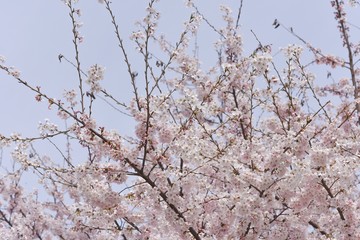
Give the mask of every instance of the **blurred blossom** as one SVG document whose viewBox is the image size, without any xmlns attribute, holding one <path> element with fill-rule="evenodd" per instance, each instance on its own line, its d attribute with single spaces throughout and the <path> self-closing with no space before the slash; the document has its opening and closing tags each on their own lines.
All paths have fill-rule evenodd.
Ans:
<svg viewBox="0 0 360 240">
<path fill-rule="evenodd" d="M 49 119 L 45 119 L 45 121 L 43 122 L 39 122 L 38 128 L 41 136 L 45 136 L 49 134 L 53 134 L 57 132 L 58 130 L 57 124 L 51 123 Z"/>
<path fill-rule="evenodd" d="M 104 78 L 104 74 L 105 68 L 102 67 L 96 64 L 92 66 L 91 66 L 89 70 L 88 71 L 88 79 L 85 81 L 90 85 L 91 89 L 91 92 L 96 93 L 100 92 L 101 91 L 101 87 L 99 83 Z"/>
<path fill-rule="evenodd" d="M 296 57 L 294 58 L 299 58 L 301 55 L 303 51 L 303 48 L 301 46 L 293 44 L 289 45 L 288 46 L 281 49 L 286 57 L 290 59 L 291 58 Z"/>
</svg>

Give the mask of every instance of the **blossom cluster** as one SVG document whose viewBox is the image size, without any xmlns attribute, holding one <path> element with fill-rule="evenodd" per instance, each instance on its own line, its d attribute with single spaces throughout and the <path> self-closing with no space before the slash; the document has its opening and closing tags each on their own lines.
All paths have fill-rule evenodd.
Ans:
<svg viewBox="0 0 360 240">
<path fill-rule="evenodd" d="M 300 58 L 303 51 L 303 47 L 298 45 L 288 45 L 288 46 L 281 49 L 286 57 L 289 59 L 294 58 L 292 57 L 299 58 Z"/>
<path fill-rule="evenodd" d="M 160 13 L 151 5 L 149 5 L 146 9 L 147 14 L 145 18 L 144 17 L 143 22 L 147 28 L 147 35 L 150 36 L 151 36 L 155 33 L 158 23 L 157 23 L 160 18 Z"/>
<path fill-rule="evenodd" d="M 47 99 L 50 107 L 56 107 L 60 118 L 67 119 L 72 124 L 63 131 L 54 123 L 47 119 L 39 124 L 40 137 L 22 138 L 19 133 L 8 137 L 0 135 L 0 147 L 15 146 L 11 154 L 14 165 L 0 177 L 0 232 L 5 239 L 257 239 L 360 239 L 359 142 L 360 130 L 359 121 L 360 107 L 356 89 L 358 69 L 350 65 L 351 60 L 325 54 L 309 46 L 305 46 L 315 54 L 313 62 L 333 67 L 346 66 L 353 78 L 333 76 L 333 83 L 319 81 L 309 67 L 302 64 L 303 46 L 289 45 L 281 49 L 285 56 L 285 66 L 282 70 L 273 61 L 270 45 L 261 45 L 246 56 L 238 22 L 230 8 L 221 6 L 225 27 L 219 30 L 209 22 L 205 21 L 220 36 L 215 45 L 218 54 L 214 66 L 205 71 L 198 56 L 191 54 L 191 41 L 205 16 L 197 9 L 194 1 L 186 1 L 188 6 L 197 10 L 190 17 L 177 43 L 173 44 L 162 36 L 158 37 L 156 30 L 160 14 L 155 7 L 156 0 L 150 0 L 140 30 L 132 33 L 131 37 L 145 61 L 144 82 L 135 82 L 135 64 L 131 65 L 120 35 L 118 41 L 123 51 L 134 94 L 129 104 L 123 104 L 99 85 L 104 78 L 104 67 L 95 64 L 88 69 L 86 82 L 90 88 L 91 101 L 83 101 L 83 89 L 65 91 L 61 100 L 49 97 L 41 87 L 32 87 L 9 68 L 1 66 L 4 71 L 37 95 L 38 100 Z M 135 127 L 131 136 L 121 135 L 118 129 L 110 129 L 102 125 L 93 106 L 102 96 L 123 108 L 126 116 L 132 119 Z M 24 188 L 23 182 L 34 171 L 45 197 Z M 51 156 L 43 155 L 32 143 L 47 138 L 58 151 Z M 338 25 L 344 23 L 344 1 L 331 1 L 336 10 Z M 108 1 L 98 1 L 105 4 L 118 34 L 117 24 Z M 159 44 L 164 53 L 157 55 L 151 51 L 152 41 Z M 78 24 L 74 19 L 75 9 L 70 8 L 76 44 Z M 52 138 L 63 137 L 66 143 L 64 151 Z M 69 6 L 78 1 L 65 1 Z M 129 126 L 120 123 L 119 129 Z M 77 111 L 78 101 L 83 107 Z"/>
<path fill-rule="evenodd" d="M 91 92 L 96 93 L 100 92 L 102 89 L 100 85 L 100 82 L 102 79 L 103 81 L 105 68 L 96 64 L 92 66 L 91 66 L 89 70 L 88 71 L 88 77 L 86 81 L 90 86 Z"/>
<path fill-rule="evenodd" d="M 202 16 L 198 14 L 194 13 L 193 13 L 190 18 L 190 21 L 185 22 L 185 29 L 193 34 L 197 34 L 196 33 L 200 25 L 202 20 Z"/>
<path fill-rule="evenodd" d="M 64 91 L 64 94 L 63 95 L 65 99 L 70 105 L 71 107 L 75 107 L 77 104 L 76 95 L 77 97 L 75 90 L 67 90 L 69 91 Z"/>
<path fill-rule="evenodd" d="M 268 64 L 271 63 L 272 59 L 271 55 L 257 55 L 253 58 L 252 62 L 254 70 L 256 75 L 261 75 L 267 71 L 268 69 Z"/>
<path fill-rule="evenodd" d="M 333 56 L 329 55 L 324 56 L 324 55 L 316 58 L 316 63 L 319 64 L 323 64 L 331 66 L 333 68 L 337 67 L 338 66 L 344 66 L 344 60 L 338 57 Z"/>
<path fill-rule="evenodd" d="M 49 119 L 45 119 L 45 121 L 43 122 L 39 122 L 38 129 L 40 131 L 40 135 L 45 137 L 46 136 L 50 134 L 53 134 L 58 132 L 58 126 L 50 121 Z"/>
</svg>

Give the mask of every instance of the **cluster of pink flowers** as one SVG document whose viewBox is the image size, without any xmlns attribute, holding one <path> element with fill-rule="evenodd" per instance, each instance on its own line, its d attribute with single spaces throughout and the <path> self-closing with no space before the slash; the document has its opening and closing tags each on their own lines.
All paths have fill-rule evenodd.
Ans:
<svg viewBox="0 0 360 240">
<path fill-rule="evenodd" d="M 67 90 L 69 91 L 65 91 L 63 95 L 65 100 L 69 103 L 71 107 L 75 107 L 77 105 L 77 101 L 76 98 L 77 94 L 76 94 L 75 90 Z"/>
<path fill-rule="evenodd" d="M 289 45 L 286 47 L 282 48 L 282 50 L 286 57 L 290 59 L 294 57 L 296 58 L 300 58 L 303 51 L 303 47 L 302 46 L 291 44 L 293 45 Z"/>
<path fill-rule="evenodd" d="M 185 25 L 185 29 L 193 34 L 197 34 L 196 33 L 199 27 L 202 20 L 202 19 L 201 15 L 194 13 L 191 16 L 190 21 L 186 22 Z"/>
<path fill-rule="evenodd" d="M 100 85 L 100 81 L 103 80 L 104 76 L 104 71 L 105 71 L 104 67 L 103 67 L 96 64 L 92 66 L 91 66 L 89 70 L 88 71 L 88 77 L 86 81 L 90 86 L 91 90 L 91 92 L 96 93 L 100 92 L 102 90 Z"/>
<path fill-rule="evenodd" d="M 268 64 L 271 63 L 272 59 L 271 55 L 255 55 L 252 62 L 254 70 L 256 75 L 261 75 L 265 73 L 268 69 Z"/>
<path fill-rule="evenodd" d="M 41 136 L 45 136 L 49 134 L 53 134 L 57 132 L 58 130 L 58 126 L 50 121 L 49 119 L 45 119 L 45 121 L 43 122 L 39 122 L 38 128 Z"/>
<path fill-rule="evenodd" d="M 323 64 L 331 66 L 333 68 L 344 65 L 344 60 L 338 57 L 329 55 L 325 55 L 327 56 L 318 56 L 315 61 L 316 61 L 317 64 Z"/>
<path fill-rule="evenodd" d="M 244 55 L 242 38 L 230 7 L 221 6 L 225 27 L 219 30 L 212 26 L 219 36 L 215 46 L 218 54 L 215 65 L 208 71 L 203 69 L 199 58 L 189 53 L 190 43 L 204 19 L 210 24 L 191 1 L 186 1 L 186 5 L 196 10 L 185 25 L 179 41 L 174 45 L 167 41 L 164 35 L 158 36 L 157 26 L 160 16 L 154 0 L 150 0 L 140 30 L 131 35 L 145 64 L 144 77 L 145 81 L 140 84 L 135 80 L 137 74 L 129 60 L 120 35 L 117 35 L 128 70 L 134 94 L 129 104 L 123 104 L 101 86 L 105 69 L 97 64 L 91 66 L 86 74 L 81 71 L 79 58 L 75 65 L 80 76 L 86 75 L 90 90 L 91 101 L 85 101 L 81 76 L 79 89 L 65 91 L 61 100 L 52 99 L 39 87 L 33 87 L 0 59 L 1 71 L 11 75 L 23 86 L 36 93 L 36 100 L 45 99 L 69 125 L 64 131 L 47 119 L 39 124 L 39 135 L 30 139 L 14 133 L 11 137 L 0 135 L 0 147 L 14 146 L 11 156 L 15 166 L 0 178 L 0 238 L 13 239 L 258 239 L 360 239 L 359 141 L 360 131 L 359 121 L 360 107 L 356 88 L 358 71 L 355 67 L 356 60 L 342 59 L 336 56 L 322 54 L 320 50 L 307 46 L 314 54 L 313 62 L 334 68 L 343 67 L 350 71 L 351 77 L 336 77 L 332 83 L 324 82 L 320 84 L 308 66 L 302 64 L 303 47 L 291 44 L 281 49 L 285 55 L 273 60 L 270 46 L 259 46 L 250 56 Z M 135 125 L 133 135 L 129 137 L 100 124 L 92 104 L 101 98 L 94 94 L 115 103 Z M 343 40 L 348 41 L 343 1 L 335 0 L 331 3 L 336 11 L 336 18 L 341 26 Z M 32 143 L 47 138 L 59 155 L 47 156 L 38 152 Z M 21 186 L 32 171 L 39 181 L 39 191 L 30 192 Z M 80 13 L 70 7 L 76 50 L 79 24 L 71 14 Z M 157 55 L 150 50 L 149 39 L 159 44 L 164 53 Z M 116 34 L 120 34 L 108 0 L 102 1 L 112 18 Z M 65 150 L 52 139 L 59 136 L 66 137 Z M 277 68 L 274 62 L 280 58 L 286 63 L 283 69 Z M 354 45 L 349 43 L 347 49 L 352 53 Z M 77 1 L 64 1 L 70 6 Z"/>
</svg>

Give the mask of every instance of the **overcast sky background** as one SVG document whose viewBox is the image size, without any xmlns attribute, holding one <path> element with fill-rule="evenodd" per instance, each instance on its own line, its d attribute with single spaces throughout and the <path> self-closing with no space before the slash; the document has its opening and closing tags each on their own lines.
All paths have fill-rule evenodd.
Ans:
<svg viewBox="0 0 360 240">
<path fill-rule="evenodd" d="M 67 8 L 61 0 L 13 0 L 1 2 L 0 13 L 1 30 L 0 41 L 0 55 L 5 56 L 7 65 L 14 66 L 21 71 L 21 77 L 35 87 L 39 85 L 45 93 L 57 99 L 61 98 L 64 89 L 77 89 L 78 83 L 76 71 L 72 66 L 64 62 L 59 63 L 58 55 L 62 54 L 73 61 L 74 57 L 74 47 L 72 43 L 71 22 Z M 342 45 L 329 1 L 317 0 L 244 0 L 240 24 L 246 53 L 250 53 L 258 45 L 250 30 L 254 31 L 263 44 L 271 44 L 274 55 L 279 48 L 294 43 L 301 43 L 282 28 L 275 29 L 272 25 L 275 18 L 285 25 L 294 29 L 296 33 L 316 47 L 321 47 L 324 53 L 331 53 L 335 55 L 346 56 L 346 52 Z M 78 6 L 82 12 L 80 20 L 85 25 L 79 30 L 85 41 L 80 45 L 80 59 L 84 71 L 94 64 L 99 64 L 106 67 L 105 78 L 103 85 L 121 101 L 127 102 L 132 95 L 132 91 L 122 56 L 118 47 L 108 13 L 103 5 L 99 4 L 97 0 L 80 0 Z M 0 133 L 8 136 L 13 132 L 19 132 L 26 136 L 36 136 L 38 122 L 48 118 L 63 127 L 64 123 L 57 121 L 56 110 L 48 110 L 47 103 L 36 103 L 34 94 L 7 75 L 0 73 Z M 121 34 L 133 65 L 139 72 L 143 71 L 142 64 L 135 50 L 135 45 L 129 41 L 130 34 L 138 28 L 133 24 L 144 16 L 148 0 L 113 0 L 112 8 L 117 18 Z M 184 7 L 184 0 L 163 0 L 156 5 L 161 14 L 159 30 L 175 42 L 183 28 L 183 24 L 194 10 Z M 127 135 L 132 135 L 132 120 L 114 110 L 109 106 L 100 100 L 95 103 L 96 118 L 99 123 Z M 224 26 L 219 9 L 220 3 L 233 8 L 235 19 L 240 0 L 199 0 L 194 2 L 203 15 L 217 28 Z M 198 34 L 199 56 L 205 66 L 215 63 L 216 53 L 212 44 L 219 38 L 206 24 L 202 24 Z M 359 26 L 359 17 L 353 17 L 359 8 L 352 10 L 348 21 Z M 360 38 L 360 30 L 353 28 L 352 39 Z M 326 73 L 317 71 L 318 78 L 326 80 Z M 273 60 L 281 60 L 277 54 Z"/>
</svg>

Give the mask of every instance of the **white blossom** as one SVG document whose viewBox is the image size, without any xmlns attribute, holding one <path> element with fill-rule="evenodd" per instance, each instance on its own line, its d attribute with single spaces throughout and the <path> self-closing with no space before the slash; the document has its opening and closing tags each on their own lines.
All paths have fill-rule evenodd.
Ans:
<svg viewBox="0 0 360 240">
<path fill-rule="evenodd" d="M 88 77 L 86 83 L 90 84 L 91 92 L 97 93 L 100 92 L 102 88 L 101 87 L 99 82 L 104 79 L 104 74 L 105 68 L 102 67 L 96 64 L 92 66 L 91 66 L 89 70 L 88 71 Z"/>
</svg>

